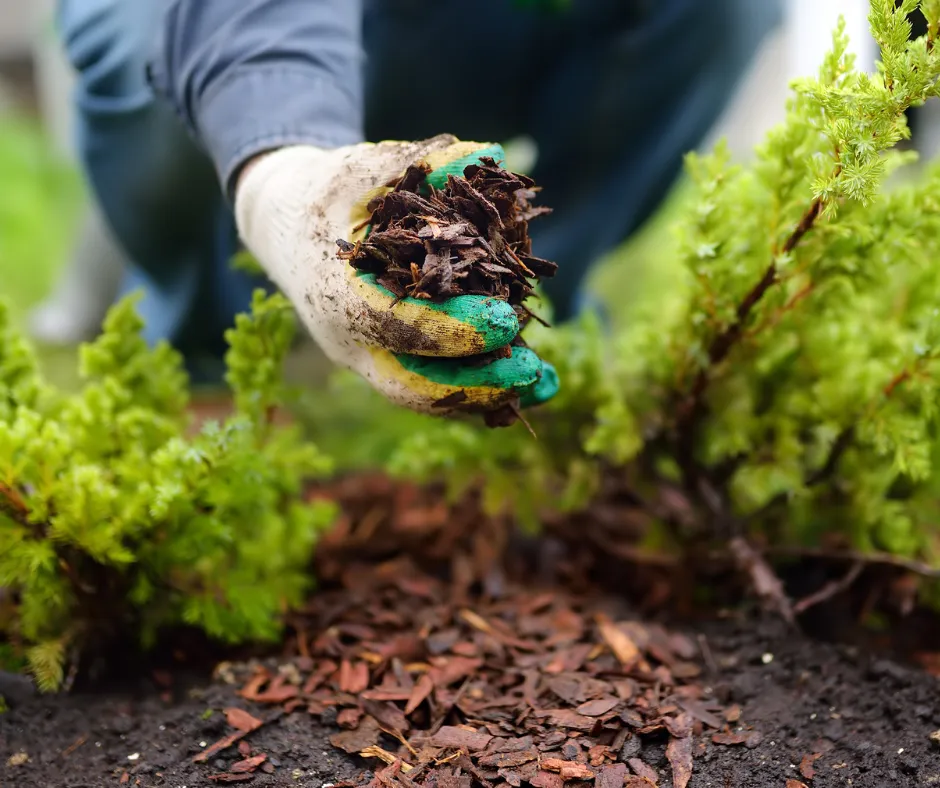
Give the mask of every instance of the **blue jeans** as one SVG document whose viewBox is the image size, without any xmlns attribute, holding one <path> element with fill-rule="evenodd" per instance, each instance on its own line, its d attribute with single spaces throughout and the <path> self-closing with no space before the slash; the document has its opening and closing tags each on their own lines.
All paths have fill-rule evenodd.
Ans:
<svg viewBox="0 0 940 788">
<path fill-rule="evenodd" d="M 366 118 L 368 139 L 420 139 L 446 131 L 468 140 L 502 141 L 521 134 L 532 136 L 539 150 L 533 176 L 543 188 L 541 200 L 555 211 L 532 224 L 535 253 L 559 263 L 559 274 L 545 286 L 559 321 L 576 312 L 584 277 L 590 266 L 630 235 L 653 212 L 680 173 L 683 153 L 697 146 L 719 116 L 764 37 L 780 20 L 780 0 L 578 0 L 566 18 L 517 10 L 511 0 L 475 0 L 475 11 L 489 36 L 499 37 L 505 58 L 497 63 L 474 57 L 480 28 L 459 23 L 466 15 L 465 0 L 371 0 L 364 20 L 367 95 Z M 153 0 L 60 0 L 58 26 L 70 59 L 78 73 L 79 144 L 87 178 L 130 262 L 124 291 L 143 286 L 147 339 L 169 338 L 186 356 L 221 356 L 224 331 L 247 305 L 258 280 L 228 267 L 238 243 L 232 213 L 220 191 L 210 163 L 167 107 L 153 96 L 145 79 L 145 64 L 161 4 Z"/>
<path fill-rule="evenodd" d="M 150 0 L 59 0 L 57 26 L 78 79 L 76 94 L 78 149 L 88 183 L 129 262 L 119 296 L 141 289 L 145 297 L 139 307 L 146 321 L 145 336 L 150 343 L 167 338 L 192 362 L 203 357 L 219 359 L 225 351 L 223 332 L 233 321 L 233 315 L 245 309 L 258 282 L 242 272 L 231 270 L 228 262 L 237 247 L 237 234 L 230 209 L 221 195 L 213 168 L 167 105 L 155 98 L 146 80 L 145 64 L 159 17 L 160 3 Z"/>
</svg>

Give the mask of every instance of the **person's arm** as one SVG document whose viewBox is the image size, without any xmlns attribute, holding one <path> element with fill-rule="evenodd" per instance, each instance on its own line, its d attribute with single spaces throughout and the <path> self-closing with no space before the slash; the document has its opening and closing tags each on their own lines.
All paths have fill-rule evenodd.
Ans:
<svg viewBox="0 0 940 788">
<path fill-rule="evenodd" d="M 447 134 L 419 142 L 363 143 L 362 0 L 167 0 L 161 39 L 151 65 L 151 83 L 167 98 L 214 161 L 221 184 L 232 201 L 239 234 L 269 276 L 289 298 L 309 332 L 331 360 L 354 369 L 390 400 L 418 411 L 440 414 L 500 409 L 508 403 L 537 404 L 553 396 L 558 386 L 553 369 L 527 348 L 519 347 L 485 364 L 460 359 L 508 347 L 521 328 L 516 313 L 507 302 L 480 296 L 459 296 L 437 306 L 413 298 L 399 299 L 337 256 L 337 239 L 353 240 L 370 202 L 410 165 L 422 160 L 443 179 L 485 156 L 505 159 L 500 146 L 458 141 Z"/>
<path fill-rule="evenodd" d="M 331 149 L 363 140 L 362 0 L 164 0 L 166 7 L 150 67 L 150 80 L 156 92 L 168 100 L 213 160 L 222 186 L 231 199 L 240 167 L 261 152 L 290 145 L 305 144 Z"/>
</svg>

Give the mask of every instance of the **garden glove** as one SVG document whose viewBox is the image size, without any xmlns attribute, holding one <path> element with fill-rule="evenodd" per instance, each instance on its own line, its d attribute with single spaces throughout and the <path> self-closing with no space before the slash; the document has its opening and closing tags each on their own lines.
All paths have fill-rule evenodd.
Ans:
<svg viewBox="0 0 940 788">
<path fill-rule="evenodd" d="M 519 334 L 519 322 L 511 304 L 491 297 L 463 295 L 438 303 L 408 297 L 398 302 L 393 294 L 376 282 L 375 275 L 362 273 L 337 256 L 339 239 L 354 243 L 367 236 L 368 202 L 391 189 L 388 185 L 411 165 L 423 160 L 432 168 L 427 180 L 440 189 L 450 174 L 462 175 L 465 167 L 488 155 L 499 162 L 506 158 L 500 146 L 458 141 L 447 134 L 426 141 L 365 143 L 334 149 L 292 145 L 260 156 L 247 166 L 236 187 L 235 210 L 240 236 L 271 279 L 293 303 L 304 325 L 331 361 L 355 370 L 389 400 L 417 411 L 445 415 L 496 410 L 519 395 L 523 408 L 549 400 L 559 388 L 555 371 L 528 348 L 512 347 L 512 356 L 474 365 L 471 357 L 506 346 Z"/>
</svg>

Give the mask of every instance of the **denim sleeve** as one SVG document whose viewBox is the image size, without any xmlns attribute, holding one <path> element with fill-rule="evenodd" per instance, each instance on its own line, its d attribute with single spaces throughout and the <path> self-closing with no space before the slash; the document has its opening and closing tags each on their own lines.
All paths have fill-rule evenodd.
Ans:
<svg viewBox="0 0 940 788">
<path fill-rule="evenodd" d="M 164 6 L 157 44 L 149 64 L 150 81 L 155 91 L 167 99 L 212 159 L 224 190 L 231 197 L 233 180 L 241 165 L 255 154 L 289 144 L 312 144 L 330 148 L 363 140 L 363 114 L 362 0 L 159 0 Z"/>
</svg>

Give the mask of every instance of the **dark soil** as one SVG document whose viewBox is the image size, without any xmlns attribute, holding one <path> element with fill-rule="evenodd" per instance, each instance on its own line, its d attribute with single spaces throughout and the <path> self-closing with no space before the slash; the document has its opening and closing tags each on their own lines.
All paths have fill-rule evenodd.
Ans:
<svg viewBox="0 0 940 788">
<path fill-rule="evenodd" d="M 712 744 L 708 735 L 697 738 L 691 788 L 798 788 L 799 781 L 812 788 L 852 785 L 856 788 L 900 788 L 940 784 L 940 742 L 930 736 L 940 728 L 940 683 L 935 677 L 854 650 L 792 637 L 778 621 L 739 617 L 708 622 L 688 632 L 692 638 L 704 637 L 718 672 L 707 679 L 723 702 L 741 705 L 741 719 L 761 734 L 757 746 Z M 246 757 L 233 747 L 204 764 L 192 764 L 192 757 L 230 731 L 221 709 L 237 705 L 266 720 L 258 708 L 235 695 L 235 687 L 219 682 L 192 690 L 177 702 L 168 702 L 155 691 L 133 694 L 95 694 L 33 700 L 0 716 L 0 784 L 6 788 L 73 788 L 117 785 L 127 772 L 129 785 L 200 788 L 220 783 L 210 780 Z M 253 754 L 266 754 L 275 773 L 255 772 L 250 786 L 314 786 L 359 779 L 374 764 L 336 751 L 328 740 L 339 728 L 324 725 L 303 708 L 266 724 L 246 737 Z M 635 756 L 657 770 L 662 788 L 671 786 L 665 740 L 645 740 Z M 19 766 L 8 765 L 17 753 L 27 753 L 29 761 Z"/>
<path fill-rule="evenodd" d="M 278 657 L 219 664 L 210 676 L 142 666 L 134 682 L 116 671 L 97 690 L 79 689 L 61 697 L 9 696 L 13 708 L 0 715 L 0 786 L 22 788 L 128 785 L 196 788 L 236 782 L 260 786 L 368 786 L 375 788 L 756 788 L 893 787 L 940 785 L 940 689 L 936 617 L 907 615 L 912 624 L 879 639 L 864 634 L 848 593 L 815 606 L 800 622 L 811 631 L 842 643 L 801 635 L 779 618 L 738 604 L 732 614 L 678 614 L 682 606 L 663 602 L 668 575 L 659 567 L 606 567 L 588 552 L 514 543 L 502 521 L 483 517 L 472 497 L 457 510 L 447 508 L 438 493 L 380 479 L 357 479 L 331 490 L 344 504 L 345 517 L 319 545 L 316 570 L 322 589 L 291 621 L 292 631 Z M 601 576 L 620 578 L 613 595 L 599 590 Z M 810 593 L 828 580 L 824 571 L 799 593 Z M 871 597 L 875 585 L 869 583 L 858 596 Z"/>
</svg>

